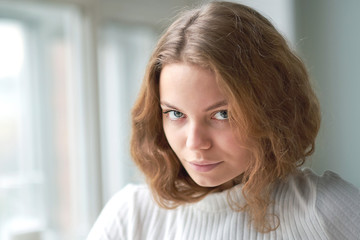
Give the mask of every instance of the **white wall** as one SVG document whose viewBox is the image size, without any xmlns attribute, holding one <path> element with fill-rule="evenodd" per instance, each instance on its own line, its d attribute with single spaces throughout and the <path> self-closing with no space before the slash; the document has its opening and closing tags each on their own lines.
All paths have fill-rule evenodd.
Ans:
<svg viewBox="0 0 360 240">
<path fill-rule="evenodd" d="M 353 0 L 341 1 L 332 0 L 324 1 L 297 0 L 295 6 L 296 14 L 297 46 L 306 62 L 319 97 L 322 109 L 322 125 L 318 139 L 316 152 L 311 163 L 312 168 L 320 174 L 327 169 L 337 172 L 345 179 L 360 187 L 360 142 L 359 138 L 360 134 L 360 62 L 359 58 L 360 54 L 360 14 L 360 1 Z"/>
</svg>

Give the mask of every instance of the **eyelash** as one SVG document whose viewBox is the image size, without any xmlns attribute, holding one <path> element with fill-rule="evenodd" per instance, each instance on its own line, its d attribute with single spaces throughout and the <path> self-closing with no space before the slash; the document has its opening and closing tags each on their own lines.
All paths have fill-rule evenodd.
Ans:
<svg viewBox="0 0 360 240">
<path fill-rule="evenodd" d="M 221 110 L 217 112 L 212 116 L 214 116 L 218 114 L 222 114 L 220 113 L 226 112 L 226 118 L 218 119 L 215 120 L 227 120 L 229 118 L 228 115 L 228 111 L 226 110 Z"/>
<path fill-rule="evenodd" d="M 184 117 L 186 115 L 182 113 L 182 112 L 174 110 L 167 110 L 169 111 L 165 111 L 162 113 L 166 115 L 166 118 L 167 116 L 170 120 L 175 121 L 176 121 Z M 174 112 L 179 113 L 182 115 L 182 116 L 175 119 L 173 119 L 168 115 L 171 113 L 176 113 Z"/>
<path fill-rule="evenodd" d="M 176 110 L 167 110 L 169 111 L 165 111 L 162 113 L 171 120 L 174 121 L 176 121 L 180 119 L 186 117 L 184 116 L 186 115 L 181 112 Z M 212 115 L 212 119 L 218 120 L 221 121 L 228 120 L 228 116 L 225 118 L 219 119 L 215 118 L 216 115 L 221 113 L 226 112 L 226 115 L 228 115 L 228 110 L 221 110 L 216 112 Z M 168 115 L 171 113 L 180 113 L 181 115 L 181 117 L 174 117 L 177 119 L 171 119 L 173 118 Z"/>
</svg>

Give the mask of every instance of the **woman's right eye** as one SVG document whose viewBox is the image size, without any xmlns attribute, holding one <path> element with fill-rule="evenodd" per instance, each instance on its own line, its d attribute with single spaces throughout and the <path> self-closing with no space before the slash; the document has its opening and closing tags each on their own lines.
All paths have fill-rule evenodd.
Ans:
<svg viewBox="0 0 360 240">
<path fill-rule="evenodd" d="M 171 111 L 167 111 L 163 113 L 171 120 L 177 120 L 184 117 L 184 114 L 178 111 L 173 110 L 169 110 Z"/>
</svg>

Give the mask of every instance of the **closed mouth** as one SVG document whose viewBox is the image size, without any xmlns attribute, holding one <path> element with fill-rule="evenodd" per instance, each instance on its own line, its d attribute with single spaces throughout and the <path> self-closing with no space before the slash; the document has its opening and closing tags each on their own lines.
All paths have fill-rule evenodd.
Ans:
<svg viewBox="0 0 360 240">
<path fill-rule="evenodd" d="M 195 162 L 188 162 L 190 166 L 192 166 L 196 171 L 203 172 L 208 172 L 215 168 L 222 163 L 224 162 L 220 161 L 222 162 L 213 162 L 203 161 L 197 162 L 193 161 Z"/>
</svg>

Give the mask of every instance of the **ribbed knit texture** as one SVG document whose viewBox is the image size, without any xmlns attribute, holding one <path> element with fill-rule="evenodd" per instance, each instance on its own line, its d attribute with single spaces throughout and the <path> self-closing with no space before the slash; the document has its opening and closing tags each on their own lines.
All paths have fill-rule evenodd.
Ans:
<svg viewBox="0 0 360 240">
<path fill-rule="evenodd" d="M 249 217 L 246 213 L 233 211 L 228 204 L 227 199 L 228 191 L 239 193 L 238 201 L 244 201 L 241 195 L 241 186 L 237 186 L 230 190 L 219 193 L 211 194 L 198 203 L 185 205 L 173 210 L 165 210 L 156 205 L 147 186 L 128 185 L 110 200 L 99 217 L 89 235 L 87 240 L 118 240 L 128 239 L 151 240 L 170 239 L 202 240 L 263 239 L 297 239 L 301 240 L 334 239 L 340 240 L 351 239 L 360 239 L 360 194 L 359 189 L 341 179 L 338 175 L 328 171 L 321 177 L 316 176 L 311 170 L 307 169 L 300 174 L 289 178 L 287 182 L 279 184 L 275 189 L 272 195 L 275 203 L 268 211 L 277 215 L 281 223 L 276 230 L 266 234 L 259 233 L 255 230 L 253 225 L 249 223 Z"/>
</svg>

